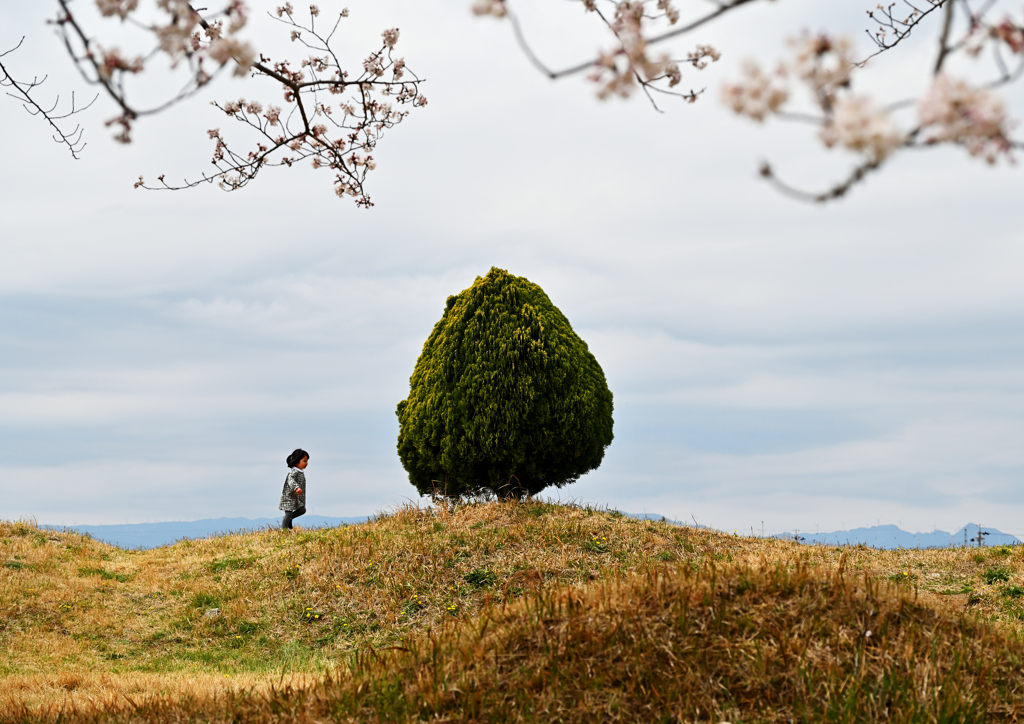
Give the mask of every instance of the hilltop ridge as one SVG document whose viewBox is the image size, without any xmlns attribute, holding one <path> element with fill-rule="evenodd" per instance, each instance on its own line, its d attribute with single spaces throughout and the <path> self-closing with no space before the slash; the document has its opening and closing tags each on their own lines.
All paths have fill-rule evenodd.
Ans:
<svg viewBox="0 0 1024 724">
<path fill-rule="evenodd" d="M 173 521 L 149 523 L 62 526 L 40 523 L 39 528 L 77 532 L 118 547 L 147 549 L 170 545 L 181 540 L 248 532 L 279 527 L 280 518 L 264 518 L 252 519 L 237 517 L 187 521 Z M 878 549 L 976 547 L 979 530 L 983 531 L 983 548 L 1022 544 L 1018 538 L 993 528 L 981 528 L 975 524 L 969 524 L 952 534 L 938 530 L 926 533 L 905 531 L 894 525 L 882 525 L 819 533 L 784 532 L 771 537 L 815 545 L 850 546 L 863 545 Z M 334 517 L 307 515 L 301 518 L 301 526 L 306 529 L 359 524 L 369 520 L 370 516 Z M 650 513 L 637 514 L 625 512 L 621 514 L 630 518 L 663 522 L 689 527 L 689 524 Z"/>
<path fill-rule="evenodd" d="M 733 581 L 721 591 L 746 587 L 768 614 L 782 587 L 826 623 L 834 610 L 816 601 L 823 596 L 849 596 L 851 622 L 873 610 L 912 610 L 923 631 L 968 645 L 993 646 L 1016 656 L 1013 637 L 1022 630 L 1020 552 L 1012 549 L 925 551 L 882 551 L 802 546 L 626 517 L 614 511 L 528 502 L 484 504 L 431 509 L 403 508 L 363 524 L 285 534 L 273 529 L 193 541 L 148 551 L 118 549 L 77 534 L 40 529 L 24 523 L 0 523 L 0 642 L 9 654 L 0 665 L 2 720 L 19 721 L 29 714 L 51 721 L 69 701 L 81 717 L 130 716 L 123 698 L 216 721 L 230 713 L 217 706 L 256 707 L 246 691 L 273 698 L 290 685 L 294 696 L 311 697 L 310 712 L 344 699 L 351 721 L 384 714 L 398 700 L 380 699 L 377 714 L 363 710 L 344 683 L 379 681 L 398 688 L 409 665 L 418 670 L 434 643 L 460 655 L 463 667 L 437 674 L 438 691 L 473 672 L 474 687 L 506 687 L 509 675 L 479 668 L 493 659 L 495 641 L 474 649 L 465 637 L 497 620 L 516 641 L 537 641 L 538 610 L 571 648 L 595 636 L 581 611 L 604 610 L 613 622 L 635 608 L 638 636 L 657 631 L 680 596 L 705 600 L 711 580 Z M 742 618 L 726 624 L 768 646 L 770 626 L 803 626 L 798 618 L 772 619 L 745 604 L 734 611 Z M 836 619 L 820 656 L 848 657 L 849 624 Z M 749 706 L 734 691 L 719 701 L 711 691 L 683 706 Z M 469 717 L 462 704 L 438 694 L 437 716 Z M 947 691 L 970 692 L 970 702 L 988 702 L 967 677 Z M 915 646 L 926 639 L 906 631 L 890 641 Z M 416 712 L 394 709 L 395 720 L 418 720 Z M 402 689 L 407 697 L 430 697 L 429 690 Z M 666 662 L 651 658 L 651 677 Z M 715 656 L 729 656 L 732 649 L 714 648 Z M 685 645 L 671 655 L 689 656 Z M 943 658 L 932 673 L 946 670 Z"/>
</svg>

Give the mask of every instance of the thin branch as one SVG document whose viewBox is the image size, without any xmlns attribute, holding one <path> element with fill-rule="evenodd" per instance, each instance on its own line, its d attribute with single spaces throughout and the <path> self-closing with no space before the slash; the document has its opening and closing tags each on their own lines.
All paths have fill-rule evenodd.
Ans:
<svg viewBox="0 0 1024 724">
<path fill-rule="evenodd" d="M 871 59 L 894 48 L 911 35 L 914 29 L 924 21 L 927 16 L 945 5 L 950 6 L 956 0 L 927 0 L 931 5 L 926 9 L 922 10 L 907 0 L 902 0 L 911 10 L 911 15 L 905 20 L 898 20 L 893 13 L 895 2 L 886 7 L 880 6 L 876 9 L 881 13 L 881 17 L 877 16 L 874 11 L 868 11 L 867 16 L 881 25 L 879 31 L 873 34 L 868 30 L 864 30 L 879 49 L 854 65 L 861 68 Z M 894 40 L 888 41 L 890 31 L 893 35 Z"/>
<path fill-rule="evenodd" d="M 70 110 L 60 114 L 54 114 L 60 102 L 60 95 L 57 96 L 52 106 L 48 108 L 42 107 L 32 95 L 32 91 L 43 84 L 48 78 L 44 76 L 41 80 L 35 79 L 29 82 L 20 82 L 13 77 L 5 66 L 0 61 L 0 87 L 11 88 L 17 93 L 7 93 L 8 96 L 20 101 L 28 112 L 34 116 L 41 116 L 52 128 L 54 141 L 66 146 L 74 159 L 78 160 L 87 144 L 82 139 L 84 131 L 79 125 L 69 132 L 60 127 L 57 122 L 87 109 L 95 102 L 96 97 L 83 107 L 76 107 L 74 92 L 72 93 Z M 15 47 L 0 54 L 0 59 L 20 48 L 24 41 L 23 36 Z"/>
</svg>

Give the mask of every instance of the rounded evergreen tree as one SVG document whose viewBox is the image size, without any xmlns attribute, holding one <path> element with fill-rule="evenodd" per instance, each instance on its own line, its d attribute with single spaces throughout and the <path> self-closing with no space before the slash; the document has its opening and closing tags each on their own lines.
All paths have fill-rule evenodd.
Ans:
<svg viewBox="0 0 1024 724">
<path fill-rule="evenodd" d="M 397 406 L 399 422 L 398 453 L 411 481 L 422 494 L 456 497 L 488 490 L 502 497 L 533 496 L 549 486 L 561 487 L 598 467 L 613 437 L 612 398 L 602 369 L 586 345 L 540 287 L 503 269 L 492 268 L 485 277 L 478 277 L 472 286 L 447 300 L 446 310 L 427 340 L 411 377 L 409 397 Z"/>
</svg>

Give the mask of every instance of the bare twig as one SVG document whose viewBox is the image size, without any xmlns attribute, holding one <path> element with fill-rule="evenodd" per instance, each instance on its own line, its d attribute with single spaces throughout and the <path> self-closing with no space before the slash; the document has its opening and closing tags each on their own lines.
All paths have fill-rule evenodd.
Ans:
<svg viewBox="0 0 1024 724">
<path fill-rule="evenodd" d="M 879 29 L 873 33 L 869 29 L 865 31 L 879 49 L 857 63 L 857 67 L 863 67 L 869 60 L 893 49 L 903 41 L 911 36 L 913 30 L 921 24 L 927 16 L 943 6 L 951 6 L 955 0 L 922 0 L 928 5 L 923 10 L 907 0 L 903 0 L 903 4 L 910 9 L 910 15 L 901 21 L 894 13 L 895 1 L 887 6 L 880 6 L 873 11 L 868 11 L 868 17 L 879 23 Z"/>
<path fill-rule="evenodd" d="M 43 108 L 31 93 L 48 79 L 46 75 L 42 79 L 34 78 L 30 81 L 18 81 L 10 73 L 4 64 L 0 61 L 0 87 L 9 88 L 16 92 L 7 92 L 8 96 L 20 101 L 28 112 L 34 116 L 41 116 L 52 129 L 54 141 L 66 146 L 74 159 L 78 160 L 86 145 L 83 139 L 83 130 L 79 124 L 68 132 L 57 123 L 89 108 L 96 101 L 95 97 L 86 106 L 77 106 L 74 93 L 72 91 L 70 109 L 62 112 L 57 112 L 61 97 L 57 95 L 52 105 Z M 0 54 L 0 59 L 21 48 L 24 41 L 23 36 L 15 47 Z"/>
</svg>

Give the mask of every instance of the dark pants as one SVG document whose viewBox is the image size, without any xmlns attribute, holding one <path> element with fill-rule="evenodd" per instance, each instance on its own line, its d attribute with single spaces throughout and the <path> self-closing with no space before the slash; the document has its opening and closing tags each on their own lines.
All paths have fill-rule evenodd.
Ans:
<svg viewBox="0 0 1024 724">
<path fill-rule="evenodd" d="M 292 511 L 285 511 L 282 523 L 282 529 L 292 529 L 292 520 L 306 514 L 306 509 L 304 506 Z"/>
</svg>

